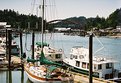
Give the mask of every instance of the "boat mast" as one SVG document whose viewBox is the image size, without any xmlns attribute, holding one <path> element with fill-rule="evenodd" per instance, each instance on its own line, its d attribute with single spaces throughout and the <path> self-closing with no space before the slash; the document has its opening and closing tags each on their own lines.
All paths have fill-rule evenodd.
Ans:
<svg viewBox="0 0 121 83">
<path fill-rule="evenodd" d="M 41 47 L 42 45 L 42 52 L 43 50 L 43 44 L 44 36 L 43 38 L 44 34 L 43 36 L 44 30 L 43 32 L 44 26 L 44 7 L 45 3 L 44 0 L 43 0 L 42 9 L 42 26 L 41 24 L 42 28 L 42 31 L 41 29 L 42 36 L 41 34 L 42 38 L 42 42 Z"/>
</svg>

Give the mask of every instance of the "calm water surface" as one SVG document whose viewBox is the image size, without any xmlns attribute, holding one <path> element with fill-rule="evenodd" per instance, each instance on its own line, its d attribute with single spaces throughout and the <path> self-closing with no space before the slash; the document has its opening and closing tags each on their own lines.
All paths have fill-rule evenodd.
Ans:
<svg viewBox="0 0 121 83">
<path fill-rule="evenodd" d="M 98 37 L 99 38 L 94 37 L 93 40 L 93 53 L 97 56 L 109 57 L 117 61 L 118 61 L 115 66 L 115 68 L 121 69 L 121 38 L 114 38 Z M 51 33 L 44 35 L 47 37 L 43 39 L 45 40 L 43 41 L 47 41 L 50 45 L 50 46 L 60 49 L 58 48 L 62 48 L 64 51 L 64 57 L 68 57 L 69 55 L 70 49 L 74 46 L 82 46 L 88 48 L 89 44 L 88 45 L 89 39 L 88 37 L 72 36 L 63 35 L 62 33 L 58 33 L 50 34 Z M 0 71 L 0 83 L 31 83 L 28 79 L 26 74 L 25 72 L 17 71 Z M 26 36 L 24 33 L 23 38 L 23 47 L 24 51 L 27 55 L 27 57 L 31 57 L 31 48 L 30 50 L 31 46 L 32 42 L 31 43 L 32 37 L 31 39 L 31 34 L 27 34 Z M 37 33 L 36 35 L 35 33 L 35 41 L 41 41 L 41 35 Z M 16 38 L 15 39 L 18 45 L 19 43 L 19 38 L 20 37 Z M 101 50 L 99 49 L 104 48 Z M 96 52 L 97 51 L 99 52 Z"/>
</svg>

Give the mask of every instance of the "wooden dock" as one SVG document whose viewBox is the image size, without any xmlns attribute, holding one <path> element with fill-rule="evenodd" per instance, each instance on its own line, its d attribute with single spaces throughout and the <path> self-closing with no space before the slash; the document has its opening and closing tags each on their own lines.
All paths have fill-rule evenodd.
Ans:
<svg viewBox="0 0 121 83">
<path fill-rule="evenodd" d="M 74 83 L 89 83 L 89 76 L 82 74 L 73 72 L 69 72 L 74 76 Z M 106 80 L 98 78 L 93 77 L 93 83 L 117 83 L 115 82 Z"/>
<path fill-rule="evenodd" d="M 22 65 L 20 57 L 14 56 L 11 57 L 10 69 L 13 70 L 21 70 L 22 69 Z M 6 61 L 6 57 L 4 61 L 0 63 L 0 69 L 1 71 L 5 71 L 9 70 L 9 64 L 7 60 Z"/>
<path fill-rule="evenodd" d="M 74 79 L 74 83 L 89 83 L 89 76 L 82 74 L 70 71 L 66 72 L 72 75 L 73 75 Z M 22 65 L 20 57 L 14 56 L 12 56 L 11 59 L 11 67 L 10 65 L 11 70 L 16 70 L 19 71 L 17 70 L 22 70 Z M 98 78 L 93 77 L 93 83 L 117 83 L 115 82 L 106 80 Z M 4 63 L 1 64 L 0 62 L 0 71 L 5 71 L 9 70 L 8 64 L 9 66 L 8 61 L 5 60 Z"/>
</svg>

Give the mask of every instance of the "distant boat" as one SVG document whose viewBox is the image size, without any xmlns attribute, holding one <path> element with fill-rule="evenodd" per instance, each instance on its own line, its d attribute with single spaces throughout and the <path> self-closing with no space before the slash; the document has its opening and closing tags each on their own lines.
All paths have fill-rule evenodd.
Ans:
<svg viewBox="0 0 121 83">
<path fill-rule="evenodd" d="M 63 69 L 63 65 L 47 59 L 45 56 L 46 55 L 48 55 L 46 54 L 50 52 L 44 52 L 45 48 L 49 49 L 46 51 L 50 51 L 54 49 L 49 48 L 47 44 L 46 46 L 43 41 L 43 32 L 44 24 L 43 26 L 44 22 L 44 12 L 42 14 L 43 14 L 42 17 L 42 38 L 40 46 L 41 45 L 40 47 L 36 49 L 36 52 L 39 48 L 40 49 L 39 51 L 39 55 L 38 53 L 39 57 L 36 59 L 29 59 L 28 57 L 27 61 L 24 66 L 26 72 L 28 77 L 30 80 L 31 81 L 35 83 L 74 83 L 74 81 L 73 76 L 65 72 L 67 71 Z M 44 10 L 44 0 L 43 0 L 43 4 L 42 6 L 43 12 Z"/>
<path fill-rule="evenodd" d="M 89 49 L 85 48 L 81 46 L 75 46 L 73 47 L 72 48 L 70 53 L 70 57 L 63 60 L 63 61 L 66 65 L 70 66 L 73 71 L 81 73 L 87 75 L 89 75 Z M 112 59 L 102 57 L 98 57 L 94 56 L 93 59 L 93 76 L 96 77 L 106 79 L 113 79 L 117 77 L 121 78 L 121 72 L 119 70 L 115 69 L 114 68 L 115 62 L 117 62 Z"/>
</svg>

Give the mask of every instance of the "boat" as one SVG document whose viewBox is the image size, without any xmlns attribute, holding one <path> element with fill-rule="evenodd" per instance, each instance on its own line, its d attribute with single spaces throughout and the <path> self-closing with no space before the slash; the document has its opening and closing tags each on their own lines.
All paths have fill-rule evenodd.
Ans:
<svg viewBox="0 0 121 83">
<path fill-rule="evenodd" d="M 0 54 L 1 56 L 5 56 L 6 52 L 6 37 L 0 37 Z M 19 44 L 18 46 L 14 40 L 12 40 L 11 51 L 11 55 L 15 55 L 18 56 L 19 54 Z"/>
<path fill-rule="evenodd" d="M 45 45 L 43 41 L 43 31 L 44 25 L 43 27 L 44 21 L 44 12 L 42 14 L 43 14 L 42 17 L 42 34 L 41 32 L 42 36 L 41 49 L 39 55 L 38 53 L 39 57 L 35 59 L 32 59 L 28 58 L 26 63 L 24 64 L 24 68 L 27 75 L 30 81 L 34 82 L 35 83 L 74 83 L 73 78 L 73 76 L 66 71 L 69 71 L 64 69 L 65 67 L 65 66 L 59 63 L 53 62 L 55 61 L 49 60 L 49 59 L 45 57 L 44 51 L 44 47 Z M 44 5 L 45 7 L 44 2 L 44 0 L 43 0 L 43 4 L 42 6 L 43 12 L 44 10 Z"/>
<path fill-rule="evenodd" d="M 86 75 L 89 75 L 89 49 L 86 48 L 82 46 L 75 46 L 71 48 L 70 57 L 66 58 L 63 60 L 64 64 L 65 64 L 70 67 L 72 71 L 78 72 Z M 115 78 L 121 78 L 121 71 L 117 70 L 119 69 L 114 69 L 114 64 L 115 66 L 116 61 L 112 60 L 114 59 L 101 57 L 95 56 L 93 56 L 93 76 L 98 78 L 111 80 Z"/>
<path fill-rule="evenodd" d="M 35 83 L 64 83 L 62 82 L 67 83 L 71 83 L 75 82 L 73 80 L 73 76 L 71 74 L 67 73 L 67 70 L 64 70 L 62 64 L 57 63 L 49 60 L 46 58 L 45 57 L 43 51 L 41 54 L 41 58 L 40 56 L 39 60 L 27 59 L 28 62 L 25 64 L 24 68 L 27 74 L 27 75 L 30 80 L 31 81 Z M 40 65 L 36 64 L 37 63 L 33 64 L 32 62 L 36 62 L 39 61 L 40 63 Z"/>
<path fill-rule="evenodd" d="M 43 44 L 43 51 L 45 55 L 46 58 L 53 61 L 58 62 L 62 62 L 63 60 L 63 50 L 62 49 L 58 49 L 52 48 L 53 47 L 49 46 L 49 43 L 48 45 L 45 41 Z M 35 49 L 35 58 L 38 58 L 38 55 L 41 54 L 41 49 L 42 51 L 41 46 L 41 42 L 36 42 Z"/>
</svg>

